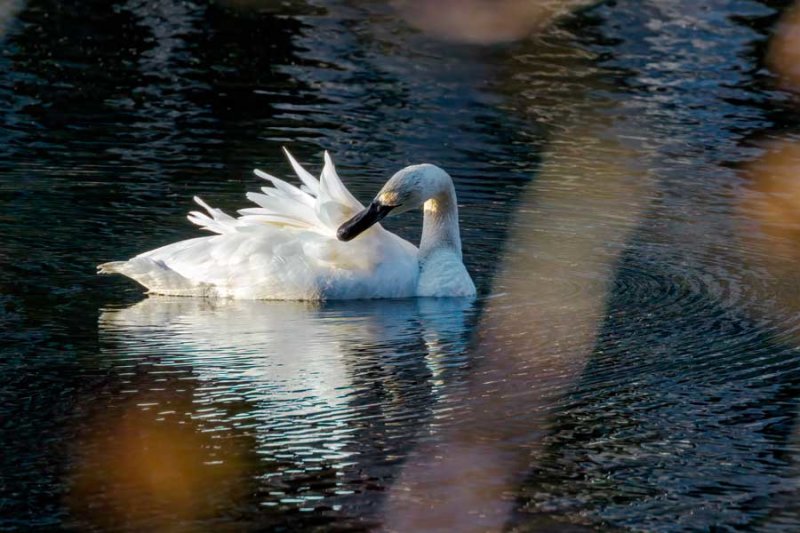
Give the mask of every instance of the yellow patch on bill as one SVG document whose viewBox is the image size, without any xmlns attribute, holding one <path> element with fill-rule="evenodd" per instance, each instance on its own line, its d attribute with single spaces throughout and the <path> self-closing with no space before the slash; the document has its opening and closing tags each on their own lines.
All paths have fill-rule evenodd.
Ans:
<svg viewBox="0 0 800 533">
<path fill-rule="evenodd" d="M 378 200 L 382 205 L 389 206 L 396 206 L 400 204 L 399 197 L 396 192 L 384 192 L 378 196 Z"/>
</svg>

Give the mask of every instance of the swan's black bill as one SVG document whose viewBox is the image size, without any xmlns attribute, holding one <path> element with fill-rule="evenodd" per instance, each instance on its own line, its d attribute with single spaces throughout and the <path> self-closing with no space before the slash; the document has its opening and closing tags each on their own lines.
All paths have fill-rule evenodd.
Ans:
<svg viewBox="0 0 800 533">
<path fill-rule="evenodd" d="M 337 237 L 339 240 L 347 242 L 358 236 L 370 227 L 384 218 L 395 206 L 386 206 L 373 201 L 368 207 L 360 212 L 344 223 L 338 228 Z"/>
</svg>

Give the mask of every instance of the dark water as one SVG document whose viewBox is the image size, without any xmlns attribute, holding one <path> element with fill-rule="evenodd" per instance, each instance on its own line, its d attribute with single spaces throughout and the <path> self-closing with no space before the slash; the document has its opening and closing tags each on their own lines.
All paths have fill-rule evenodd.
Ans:
<svg viewBox="0 0 800 533">
<path fill-rule="evenodd" d="M 764 142 L 800 142 L 798 105 L 776 88 L 762 58 L 783 3 L 751 0 L 607 2 L 582 11 L 540 36 L 489 46 L 447 44 L 415 31 L 382 2 L 287 2 L 264 6 L 171 0 L 67 3 L 30 0 L 13 3 L 0 40 L 0 336 L 0 530 L 160 530 L 367 529 L 381 523 L 383 501 L 407 454 L 431 429 L 446 423 L 471 368 L 470 338 L 487 304 L 525 281 L 527 304 L 545 314 L 530 328 L 571 327 L 573 315 L 546 312 L 559 295 L 565 302 L 592 300 L 601 312 L 573 316 L 591 334 L 579 343 L 567 334 L 543 349 L 586 357 L 583 369 L 554 404 L 546 433 L 519 493 L 512 527 L 534 530 L 543 523 L 641 531 L 726 530 L 795 531 L 800 528 L 796 431 L 800 377 L 800 309 L 792 249 L 794 220 L 761 233 L 747 198 L 760 196 L 758 181 L 742 169 L 765 153 Z M 232 212 L 258 184 L 249 172 L 255 167 L 286 175 L 282 144 L 317 170 L 323 148 L 333 153 L 345 182 L 363 200 L 375 192 L 386 177 L 407 163 L 430 161 L 451 171 L 459 194 L 465 261 L 483 295 L 476 303 L 424 301 L 306 304 L 148 299 L 128 280 L 95 277 L 94 266 L 197 234 L 184 217 L 195 194 Z M 530 266 L 499 277 L 499 252 L 515 232 L 565 243 L 602 235 L 585 262 L 554 258 L 550 277 L 526 278 L 553 249 L 532 242 Z M 611 160 L 628 169 L 620 182 L 588 145 L 606 140 L 624 145 Z M 588 197 L 607 202 L 578 225 L 559 223 Z M 387 225 L 414 241 L 422 221 L 410 214 Z M 509 356 L 524 354 L 512 337 L 500 337 Z M 585 288 L 595 278 L 605 288 L 597 298 Z"/>
</svg>

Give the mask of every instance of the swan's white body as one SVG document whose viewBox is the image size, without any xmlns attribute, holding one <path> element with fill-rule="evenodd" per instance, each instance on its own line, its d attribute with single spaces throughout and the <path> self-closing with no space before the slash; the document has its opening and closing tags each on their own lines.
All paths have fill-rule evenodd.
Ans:
<svg viewBox="0 0 800 533">
<path fill-rule="evenodd" d="M 395 175 L 377 198 L 388 194 L 409 199 L 403 210 L 425 203 L 425 221 L 420 249 L 375 223 L 350 243 L 337 240 L 337 231 L 344 222 L 365 209 L 342 184 L 328 155 L 319 182 L 286 153 L 303 186 L 299 188 L 257 170 L 257 175 L 272 182 L 273 188 L 263 187 L 262 193 L 248 193 L 247 197 L 259 206 L 240 210 L 237 219 L 196 199 L 209 213 L 193 212 L 188 216 L 192 222 L 217 234 L 178 242 L 141 254 L 127 261 L 107 263 L 99 266 L 99 273 L 119 273 L 134 279 L 155 294 L 246 299 L 305 300 L 395 298 L 419 296 L 473 296 L 475 287 L 462 262 L 456 202 L 452 181 L 444 171 L 432 165 L 409 167 Z M 413 179 L 396 180 L 404 172 Z M 386 191 L 393 180 L 400 187 Z"/>
</svg>

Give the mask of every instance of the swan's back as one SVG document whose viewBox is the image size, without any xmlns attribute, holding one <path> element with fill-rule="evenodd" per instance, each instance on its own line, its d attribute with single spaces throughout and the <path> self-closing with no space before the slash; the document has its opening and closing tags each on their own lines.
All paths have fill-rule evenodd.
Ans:
<svg viewBox="0 0 800 533">
<path fill-rule="evenodd" d="M 233 217 L 196 199 L 205 210 L 190 213 L 189 220 L 216 235 L 177 242 L 139 255 L 127 261 L 107 263 L 99 266 L 100 273 L 120 273 L 135 280 L 156 294 L 187 296 L 207 296 L 255 299 L 303 300 L 406 297 L 415 295 L 418 276 L 417 248 L 378 225 L 355 242 L 345 243 L 336 240 L 336 231 L 339 225 L 363 208 L 341 182 L 327 152 L 321 179 L 317 180 L 286 151 L 290 162 L 302 183 L 300 188 L 260 171 L 256 174 L 271 182 L 273 186 L 262 188 L 261 193 L 248 193 L 247 197 L 258 206 L 239 210 L 239 217 Z"/>
</svg>

